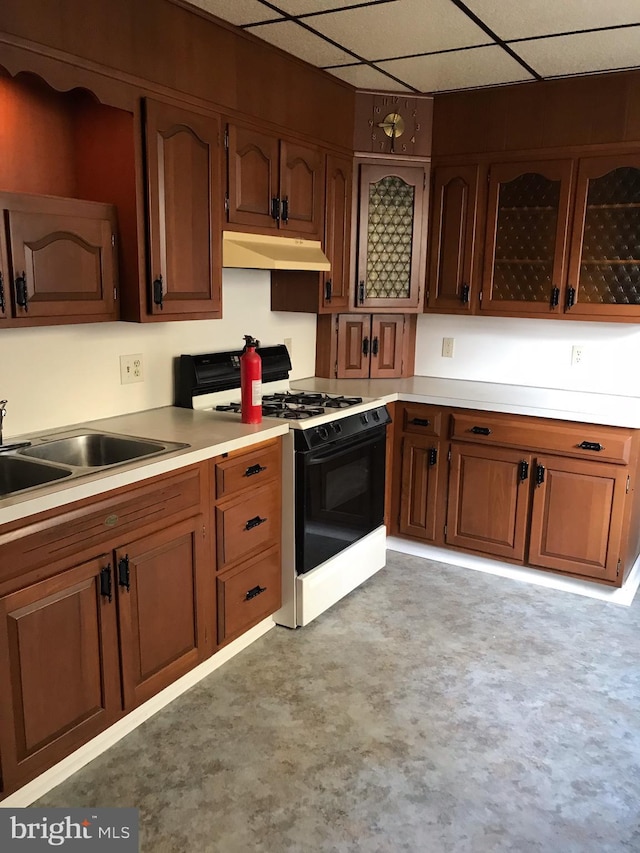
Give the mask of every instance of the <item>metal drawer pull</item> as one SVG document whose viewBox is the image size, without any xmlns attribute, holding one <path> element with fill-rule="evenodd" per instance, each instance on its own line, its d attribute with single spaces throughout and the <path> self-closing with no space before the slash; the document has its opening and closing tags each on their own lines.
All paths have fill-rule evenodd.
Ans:
<svg viewBox="0 0 640 853">
<path fill-rule="evenodd" d="M 247 591 L 245 597 L 245 601 L 249 601 L 262 593 L 266 591 L 266 587 L 261 587 L 258 585 L 253 588 Z"/>
<path fill-rule="evenodd" d="M 260 516 L 256 516 L 253 518 L 248 520 L 245 525 L 245 530 L 248 531 L 262 524 L 267 521 L 267 518 L 261 518 Z"/>
<path fill-rule="evenodd" d="M 469 431 L 474 434 L 483 435 L 491 435 L 491 428 L 485 427 L 473 426 Z"/>
<path fill-rule="evenodd" d="M 605 449 L 604 446 L 597 442 L 582 441 L 578 446 L 580 448 L 586 450 L 597 451 L 601 451 Z"/>
<path fill-rule="evenodd" d="M 409 421 L 409 424 L 427 427 L 430 426 L 430 420 L 421 418 L 414 418 Z"/>
<path fill-rule="evenodd" d="M 267 469 L 259 464 L 255 464 L 247 468 L 243 476 L 248 477 L 258 474 Z"/>
</svg>

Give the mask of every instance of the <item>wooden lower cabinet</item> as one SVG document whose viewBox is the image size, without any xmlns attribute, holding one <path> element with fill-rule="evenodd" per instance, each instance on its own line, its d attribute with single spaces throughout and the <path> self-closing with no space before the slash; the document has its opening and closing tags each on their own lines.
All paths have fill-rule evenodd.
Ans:
<svg viewBox="0 0 640 853">
<path fill-rule="evenodd" d="M 399 530 L 403 534 L 411 535 L 432 543 L 440 542 L 442 528 L 439 517 L 438 508 L 443 487 L 447 488 L 442 476 L 446 469 L 446 458 L 442 459 L 441 441 L 428 436 L 408 436 L 403 439 L 401 495 Z"/>
<path fill-rule="evenodd" d="M 445 543 L 471 550 L 520 561 L 524 559 L 527 531 L 529 495 L 528 470 L 530 466 L 530 457 L 511 449 L 479 447 L 452 443 L 451 448 L 451 462 L 449 480 L 449 497 Z M 524 465 L 528 476 L 523 480 Z"/>
<path fill-rule="evenodd" d="M 20 786 L 110 725 L 122 712 L 118 642 L 117 609 L 113 584 L 113 562 L 110 554 L 104 554 L 53 577 L 0 598 L 0 753 L 2 757 L 2 789 L 7 792 Z"/>
<path fill-rule="evenodd" d="M 540 456 L 536 461 L 536 479 L 541 481 L 534 489 L 529 554 L 529 563 L 536 566 L 615 582 L 619 572 L 619 558 L 628 473 L 625 468 L 596 462 Z"/>
<path fill-rule="evenodd" d="M 640 463 L 640 432 L 636 430 L 507 414 L 440 408 L 420 403 L 397 403 L 396 408 L 396 442 L 392 512 L 394 532 L 431 543 L 621 587 L 640 553 L 640 495 L 636 485 Z"/>
</svg>

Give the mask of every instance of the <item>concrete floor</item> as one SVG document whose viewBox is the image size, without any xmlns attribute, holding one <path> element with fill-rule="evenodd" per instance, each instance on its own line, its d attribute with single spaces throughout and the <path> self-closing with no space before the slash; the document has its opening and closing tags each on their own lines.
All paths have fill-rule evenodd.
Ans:
<svg viewBox="0 0 640 853">
<path fill-rule="evenodd" d="M 626 608 L 390 552 L 387 568 L 306 628 L 295 631 L 279 628 L 270 632 L 36 804 L 43 806 L 138 806 L 141 818 L 143 853 L 233 853 L 297 851 L 451 853 L 605 853 L 640 852 L 640 600 Z"/>
</svg>

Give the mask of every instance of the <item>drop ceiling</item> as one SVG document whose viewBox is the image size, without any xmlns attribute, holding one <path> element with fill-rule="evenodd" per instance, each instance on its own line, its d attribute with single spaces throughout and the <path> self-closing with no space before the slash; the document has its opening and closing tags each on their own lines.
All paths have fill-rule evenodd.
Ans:
<svg viewBox="0 0 640 853">
<path fill-rule="evenodd" d="M 640 0 L 273 0 L 188 0 L 192 5 L 219 17 L 361 89 L 431 93 L 634 68 L 640 68 Z"/>
</svg>

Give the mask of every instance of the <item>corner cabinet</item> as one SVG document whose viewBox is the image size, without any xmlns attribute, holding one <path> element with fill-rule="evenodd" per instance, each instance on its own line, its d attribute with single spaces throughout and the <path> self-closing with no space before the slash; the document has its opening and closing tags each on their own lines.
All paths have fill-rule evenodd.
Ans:
<svg viewBox="0 0 640 853">
<path fill-rule="evenodd" d="M 0 322 L 18 326 L 105 321 L 117 319 L 117 230 L 114 206 L 95 202 L 49 196 L 6 193 L 0 193 L 0 213 L 4 219 L 0 226 Z"/>
<path fill-rule="evenodd" d="M 392 314 L 386 315 L 341 314 L 319 316 L 317 322 L 316 351 L 316 375 L 329 378 L 396 378 L 413 375 L 414 370 L 416 322 L 416 316 Z"/>
<path fill-rule="evenodd" d="M 426 167 L 384 163 L 360 163 L 358 171 L 358 215 L 355 308 L 368 311 L 420 311 L 424 289 L 428 188 Z"/>
<path fill-rule="evenodd" d="M 431 202 L 427 291 L 425 310 L 464 314 L 471 313 L 477 300 L 479 275 L 477 259 L 479 255 L 477 233 L 479 182 L 480 165 L 476 164 L 464 164 L 457 166 L 438 166 L 434 168 Z"/>
<path fill-rule="evenodd" d="M 226 130 L 227 166 L 226 220 L 232 226 L 270 232 L 280 229 L 288 235 L 320 239 L 322 235 L 324 191 L 324 153 L 318 147 L 278 138 L 264 131 L 240 124 L 229 123 Z"/>
<path fill-rule="evenodd" d="M 223 193 L 220 172 L 220 120 L 215 115 L 199 113 L 166 103 L 148 99 L 143 104 L 148 217 L 148 290 L 146 304 L 139 305 L 139 316 L 125 319 L 149 319 L 156 320 L 221 318 L 221 288 L 222 260 L 220 202 Z"/>
</svg>

